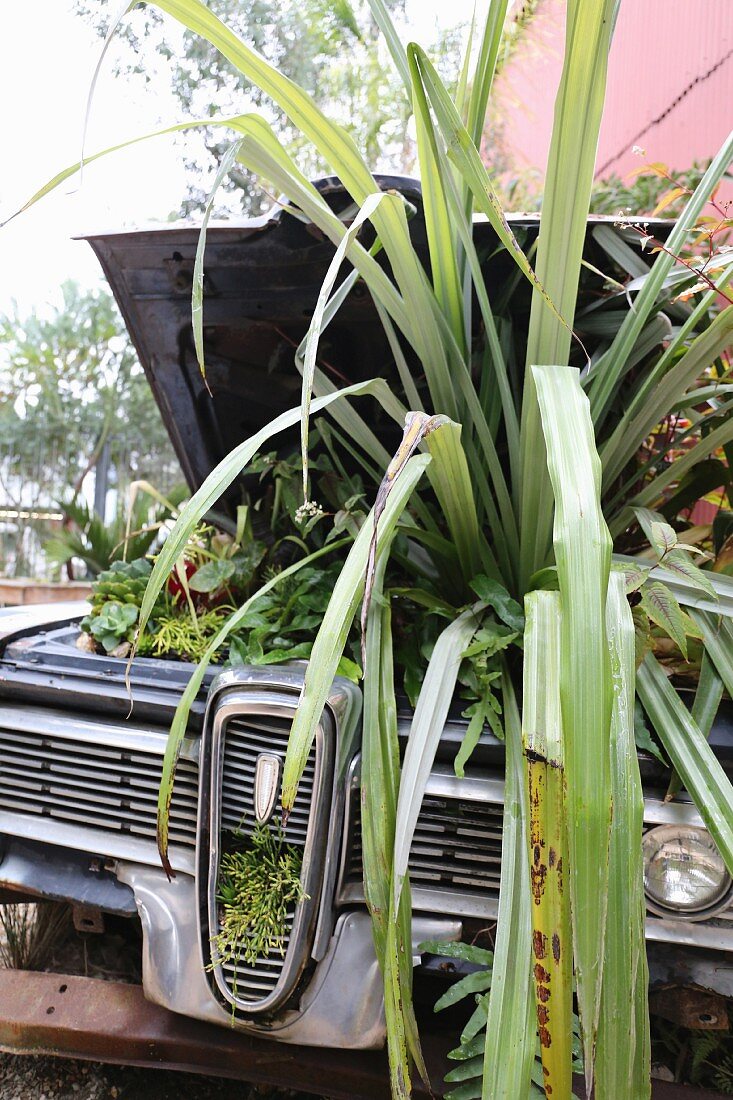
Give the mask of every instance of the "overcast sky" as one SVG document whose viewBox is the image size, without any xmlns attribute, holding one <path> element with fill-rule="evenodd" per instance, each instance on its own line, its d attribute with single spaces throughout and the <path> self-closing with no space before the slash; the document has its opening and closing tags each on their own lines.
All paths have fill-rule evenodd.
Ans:
<svg viewBox="0 0 733 1100">
<path fill-rule="evenodd" d="M 0 216 L 6 217 L 54 173 L 78 159 L 88 86 L 102 44 L 83 20 L 71 14 L 71 0 L 24 0 L 4 5 L 0 55 L 0 100 L 2 117 L 3 165 L 0 187 Z M 100 277 L 97 263 L 87 244 L 70 240 L 76 234 L 163 219 L 178 208 L 186 186 L 180 155 L 170 139 L 162 138 L 111 157 L 85 169 L 82 185 L 70 181 L 34 208 L 0 231 L 0 313 L 7 312 L 14 297 L 23 309 L 58 299 L 58 286 L 66 277 L 93 284 Z M 114 78 L 107 63 L 95 94 L 86 147 L 89 152 L 180 118 L 168 96 L 164 73 L 158 86 L 146 87 L 142 80 Z M 407 0 L 411 36 L 426 44 L 435 39 L 436 27 L 470 20 L 474 0 Z M 163 64 L 154 54 L 151 65 Z"/>
</svg>

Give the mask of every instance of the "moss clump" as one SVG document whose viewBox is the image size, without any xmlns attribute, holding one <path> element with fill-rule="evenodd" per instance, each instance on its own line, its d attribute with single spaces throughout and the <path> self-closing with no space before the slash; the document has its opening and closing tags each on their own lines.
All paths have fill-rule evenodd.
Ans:
<svg viewBox="0 0 733 1100">
<path fill-rule="evenodd" d="M 221 606 L 199 614 L 195 620 L 188 614 L 160 615 L 157 620 L 155 632 L 144 649 L 138 643 L 138 654 L 159 657 L 171 657 L 198 662 L 203 658 L 211 642 L 234 609 L 229 606 Z"/>
<path fill-rule="evenodd" d="M 221 859 L 218 882 L 218 900 L 220 904 L 219 933 L 211 939 L 218 962 L 254 965 L 258 958 L 275 951 L 284 955 L 289 910 L 306 896 L 301 885 L 302 852 L 297 847 L 285 843 L 282 829 L 270 830 L 267 826 L 257 825 L 252 835 L 246 839 L 246 847 L 226 852 Z"/>
</svg>

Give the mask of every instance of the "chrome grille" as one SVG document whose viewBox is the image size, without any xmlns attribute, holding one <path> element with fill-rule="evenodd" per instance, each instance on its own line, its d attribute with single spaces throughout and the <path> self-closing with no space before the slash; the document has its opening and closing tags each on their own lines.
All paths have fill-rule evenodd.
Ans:
<svg viewBox="0 0 733 1100">
<path fill-rule="evenodd" d="M 241 669 L 224 671 L 212 685 L 201 747 L 198 876 L 202 915 L 202 946 L 213 993 L 241 1020 L 272 1013 L 290 1001 L 305 978 L 320 933 L 325 944 L 327 931 L 320 932 L 319 920 L 322 891 L 333 887 L 335 861 L 327 863 L 332 812 L 334 834 L 331 842 L 337 845 L 342 825 L 342 804 L 331 802 L 337 741 L 347 720 L 354 735 L 354 688 L 335 686 L 318 725 L 292 811 L 286 824 L 285 841 L 302 849 L 301 881 L 305 895 L 287 916 L 283 952 L 273 951 L 249 965 L 240 959 L 222 963 L 212 945 L 221 929 L 222 911 L 218 896 L 221 856 L 254 832 L 257 761 L 260 754 L 274 755 L 284 761 L 292 723 L 304 683 L 301 669 Z M 277 809 L 269 828 L 279 827 Z"/>
<path fill-rule="evenodd" d="M 423 884 L 442 888 L 479 891 L 483 893 L 499 890 L 503 807 L 461 801 L 426 797 L 423 801 L 410 854 L 409 866 L 412 881 L 417 885 Z"/>
<path fill-rule="evenodd" d="M 284 761 L 291 724 L 288 719 L 259 715 L 248 715 L 246 719 L 233 718 L 228 721 L 225 734 L 222 795 L 222 828 L 231 831 L 237 830 L 247 835 L 251 834 L 254 818 L 254 779 L 257 757 L 264 752 L 276 754 Z M 301 847 L 305 845 L 315 774 L 316 754 L 315 743 L 311 750 L 298 792 L 298 798 L 288 821 L 286 838 L 288 842 Z"/>
<path fill-rule="evenodd" d="M 275 951 L 259 958 L 256 964 L 250 966 L 243 963 L 227 962 L 221 966 L 224 979 L 232 994 L 237 1000 L 256 1003 L 270 996 L 275 989 L 281 977 L 285 955 Z M 295 912 L 293 908 L 288 915 L 288 929 L 291 930 Z M 284 946 L 285 952 L 289 943 L 289 933 Z"/>
<path fill-rule="evenodd" d="M 232 718 L 227 722 L 223 736 L 224 740 L 221 813 L 222 832 L 250 836 L 254 827 L 254 780 L 257 757 L 264 752 L 278 755 L 284 762 L 291 723 L 289 719 L 265 715 L 250 714 L 245 718 Z M 222 976 L 231 995 L 235 1000 L 256 1003 L 271 995 L 280 981 L 296 912 L 294 906 L 288 913 L 282 955 L 278 950 L 261 957 L 252 965 L 231 961 L 221 965 Z M 315 742 L 310 752 L 295 804 L 287 825 L 286 840 L 294 845 L 305 848 L 316 767 L 316 749 Z"/>
<path fill-rule="evenodd" d="M 157 802 L 165 737 L 160 738 L 160 753 L 75 739 L 74 722 L 70 722 L 68 737 L 55 736 L 38 729 L 16 729 L 4 724 L 0 728 L 0 810 L 77 825 L 122 837 L 126 836 L 155 845 Z M 170 842 L 191 849 L 195 848 L 198 768 L 190 761 L 181 759 L 176 777 L 170 820 Z M 134 745 L 134 734 L 131 730 L 130 743 Z"/>
<path fill-rule="evenodd" d="M 409 864 L 410 881 L 414 889 L 422 887 L 477 895 L 484 899 L 497 896 L 499 891 L 503 812 L 501 806 L 461 800 L 426 796 L 423 801 L 410 851 Z M 360 884 L 362 875 L 361 812 L 356 799 L 354 805 L 354 830 L 348 869 L 348 882 Z"/>
</svg>

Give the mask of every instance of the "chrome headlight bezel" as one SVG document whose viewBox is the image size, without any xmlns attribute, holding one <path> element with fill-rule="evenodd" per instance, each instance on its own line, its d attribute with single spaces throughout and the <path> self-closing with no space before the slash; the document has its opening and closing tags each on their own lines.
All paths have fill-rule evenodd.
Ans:
<svg viewBox="0 0 733 1100">
<path fill-rule="evenodd" d="M 672 920 L 687 921 L 704 921 L 729 907 L 733 898 L 733 882 L 708 831 L 696 825 L 680 824 L 665 824 L 649 829 L 644 835 L 642 843 L 644 856 L 644 890 L 647 909 L 657 916 Z M 678 903 L 664 900 L 660 892 L 655 892 L 651 885 L 648 870 L 650 859 L 659 853 L 664 845 L 676 844 L 687 850 L 691 870 L 696 863 L 699 868 L 706 851 L 718 865 L 714 870 L 719 879 L 719 885 L 711 888 L 707 897 L 702 902 Z"/>
</svg>

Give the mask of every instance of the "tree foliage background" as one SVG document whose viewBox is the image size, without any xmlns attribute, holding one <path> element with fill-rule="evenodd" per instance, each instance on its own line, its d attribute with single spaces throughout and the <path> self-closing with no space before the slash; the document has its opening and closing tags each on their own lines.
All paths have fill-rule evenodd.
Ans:
<svg viewBox="0 0 733 1100">
<path fill-rule="evenodd" d="M 131 480 L 143 477 L 155 482 L 180 480 L 180 472 L 155 402 L 112 296 L 104 289 L 86 289 L 71 281 L 63 284 L 61 304 L 50 311 L 34 309 L 22 314 L 17 307 L 0 319 L 0 507 L 10 511 L 52 509 L 78 495 L 87 474 L 94 468 L 104 445 L 108 444 L 111 485 L 122 492 Z M 32 565 L 25 522 L 4 530 L 3 556 L 6 569 Z"/>
<path fill-rule="evenodd" d="M 212 5 L 217 15 L 288 77 L 307 90 L 329 116 L 349 130 L 374 170 L 408 174 L 415 169 L 416 151 L 410 124 L 412 109 L 400 79 L 391 63 L 365 0 L 217 0 Z M 116 55 L 117 72 L 138 74 L 149 82 L 161 72 L 161 58 L 170 74 L 170 89 L 181 117 L 203 117 L 256 110 L 267 117 L 291 152 L 297 153 L 300 169 L 311 178 L 324 174 L 324 166 L 284 117 L 273 112 L 269 99 L 239 75 L 213 47 L 188 32 L 181 32 L 148 7 L 131 13 L 116 32 L 122 44 Z M 180 209 L 185 216 L 203 208 L 225 146 L 210 132 L 177 137 L 187 166 L 188 190 Z M 220 193 L 219 210 L 257 216 L 269 207 L 273 199 L 243 172 L 234 170 Z M 457 76 L 464 25 L 457 25 L 439 34 L 431 52 L 442 75 L 450 80 Z M 104 37 L 117 6 L 109 0 L 75 0 L 76 11 Z M 405 0 L 384 0 L 397 24 L 404 16 Z"/>
</svg>

